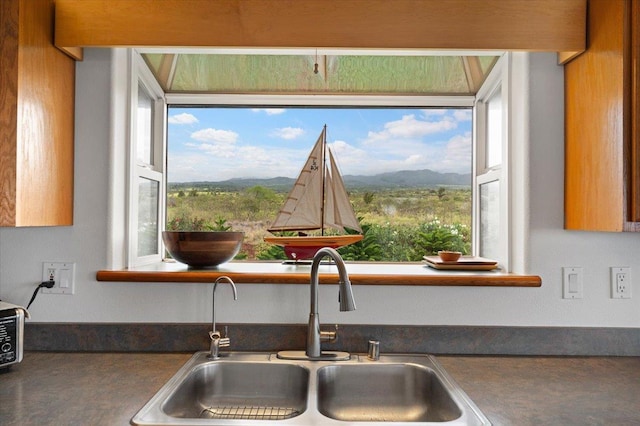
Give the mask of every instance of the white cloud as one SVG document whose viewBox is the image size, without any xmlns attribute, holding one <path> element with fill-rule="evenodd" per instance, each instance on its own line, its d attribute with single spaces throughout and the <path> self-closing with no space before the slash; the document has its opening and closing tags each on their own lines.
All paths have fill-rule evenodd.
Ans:
<svg viewBox="0 0 640 426">
<path fill-rule="evenodd" d="M 208 155 L 216 157 L 225 158 L 230 158 L 235 156 L 235 151 L 234 146 L 230 144 L 210 143 L 203 143 L 199 144 L 189 143 L 185 143 L 186 146 L 203 152 Z"/>
<path fill-rule="evenodd" d="M 208 168 L 208 158 L 200 153 L 182 153 L 180 154 L 172 155 L 169 160 L 170 162 L 170 166 L 168 170 L 168 180 L 171 182 L 183 182 L 208 180 L 206 172 L 202 172 Z"/>
<path fill-rule="evenodd" d="M 451 138 L 448 142 L 446 148 L 445 156 L 442 162 L 444 168 L 455 172 L 464 173 L 469 173 L 472 156 L 472 150 L 471 133 L 467 132 L 463 135 L 457 135 Z"/>
<path fill-rule="evenodd" d="M 364 167 L 369 167 L 370 161 L 368 152 L 357 148 L 345 142 L 345 141 L 338 140 L 328 144 L 333 153 L 341 172 L 354 174 L 353 173 L 357 170 Z"/>
<path fill-rule="evenodd" d="M 286 176 L 295 177 L 304 163 L 304 158 L 299 158 L 301 153 L 294 151 L 285 149 L 271 150 L 260 147 L 252 146 L 246 146 L 239 150 L 237 159 L 235 160 L 233 173 L 240 173 L 245 177 L 265 177 Z"/>
<path fill-rule="evenodd" d="M 403 161 L 408 165 L 423 164 L 425 160 L 423 155 L 419 154 L 414 154 L 412 155 L 411 155 Z"/>
<path fill-rule="evenodd" d="M 190 153 L 179 154 L 172 158 L 170 181 L 221 181 L 235 177 L 249 177 L 266 178 L 278 176 L 296 177 L 308 154 L 309 148 L 294 148 L 266 149 L 255 145 L 239 146 L 232 144 L 200 143 L 189 143 Z M 436 144 L 426 145 L 418 141 L 402 141 L 398 143 L 361 149 L 342 140 L 329 143 L 342 174 L 361 175 L 370 175 L 389 171 L 430 169 L 434 171 L 468 173 L 471 159 L 471 134 L 467 133 Z"/>
<path fill-rule="evenodd" d="M 192 133 L 191 136 L 193 139 L 204 142 L 208 142 L 230 144 L 234 144 L 237 140 L 239 135 L 235 132 L 227 130 L 222 130 L 210 128 L 206 128 Z"/>
<path fill-rule="evenodd" d="M 286 109 L 278 108 L 253 108 L 255 109 L 251 109 L 251 111 L 256 113 L 263 112 L 267 114 L 268 115 L 278 115 L 283 113 L 287 110 Z"/>
<path fill-rule="evenodd" d="M 425 121 L 416 119 L 414 114 L 402 116 L 402 119 L 385 123 L 384 130 L 377 132 L 369 132 L 364 144 L 367 145 L 390 142 L 400 139 L 405 139 L 420 138 L 426 135 L 437 133 L 453 129 L 457 127 L 457 123 L 449 117 L 444 116 L 440 121 Z"/>
<path fill-rule="evenodd" d="M 353 146 L 343 141 L 337 141 L 329 145 L 334 153 L 341 172 L 346 175 L 370 175 L 387 172 L 401 170 L 415 170 L 427 168 L 435 169 L 437 165 L 436 160 L 435 149 L 429 147 L 426 152 L 423 145 L 416 143 L 403 143 L 399 145 L 389 145 L 379 149 L 368 149 L 364 150 Z M 417 147 L 422 147 L 424 152 L 416 153 Z"/>
<path fill-rule="evenodd" d="M 280 128 L 275 130 L 271 132 L 271 136 L 289 140 L 294 139 L 304 134 L 304 130 L 300 128 L 284 127 L 286 128 Z"/>
<path fill-rule="evenodd" d="M 334 153 L 342 174 L 369 175 L 390 171 L 429 169 L 442 172 L 468 173 L 471 162 L 471 133 L 460 134 L 462 130 L 457 131 L 458 136 L 451 137 L 451 130 L 469 128 L 470 111 L 462 110 L 443 112 L 445 110 L 429 110 L 425 112 L 415 110 L 399 119 L 385 123 L 380 131 L 371 131 L 366 139 L 350 140 L 346 138 L 328 143 Z M 188 149 L 171 157 L 171 172 L 170 181 L 220 181 L 236 177 L 247 177 L 266 178 L 278 176 L 296 177 L 310 150 L 295 143 L 263 147 L 264 140 L 254 144 L 244 136 L 230 130 L 207 128 L 191 133 L 191 143 L 182 145 Z M 274 131 L 269 135 L 284 140 L 293 140 L 306 132 L 302 128 L 284 127 Z"/>
<path fill-rule="evenodd" d="M 222 181 L 233 178 L 245 178 L 249 177 L 268 178 L 279 176 L 295 177 L 300 170 L 308 153 L 307 150 L 285 149 L 266 149 L 256 146 L 240 146 L 225 144 L 197 143 L 185 143 L 186 147 L 190 148 L 190 152 L 176 154 L 171 157 L 171 169 L 169 179 L 172 182 L 201 181 Z"/>
<path fill-rule="evenodd" d="M 458 109 L 454 111 L 453 115 L 457 122 L 465 121 L 470 121 L 472 118 L 472 113 L 470 109 Z"/>
<path fill-rule="evenodd" d="M 171 124 L 179 124 L 177 125 L 186 124 L 191 124 L 198 123 L 199 121 L 194 115 L 187 113 L 180 113 L 182 114 L 177 114 L 169 117 L 167 121 Z"/>
</svg>

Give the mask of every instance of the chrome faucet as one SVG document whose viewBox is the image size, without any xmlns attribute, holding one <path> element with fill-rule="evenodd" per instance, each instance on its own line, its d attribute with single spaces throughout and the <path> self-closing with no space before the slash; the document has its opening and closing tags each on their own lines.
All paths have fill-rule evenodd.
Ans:
<svg viewBox="0 0 640 426">
<path fill-rule="evenodd" d="M 319 269 L 320 263 L 323 258 L 327 256 L 331 257 L 335 261 L 339 274 L 339 297 L 340 311 L 352 311 L 356 309 L 351 286 L 344 261 L 337 251 L 331 248 L 326 247 L 319 250 L 314 256 L 312 263 L 310 279 L 310 312 L 309 316 L 306 351 L 303 355 L 298 351 L 282 351 L 278 353 L 278 358 L 289 359 L 336 360 L 346 360 L 350 358 L 349 354 L 345 352 L 323 352 L 321 349 L 321 342 L 326 341 L 332 341 L 336 339 L 337 331 L 320 331 L 320 325 L 318 311 Z"/>
<path fill-rule="evenodd" d="M 207 358 L 213 360 L 220 358 L 219 349 L 223 347 L 229 347 L 230 343 L 230 337 L 222 337 L 221 333 L 216 330 L 215 311 L 215 293 L 218 283 L 224 281 L 228 282 L 232 287 L 234 300 L 237 300 L 237 291 L 234 283 L 228 276 L 221 276 L 214 281 L 212 297 L 212 330 L 208 333 L 211 340 L 210 347 L 210 352 Z M 225 335 L 227 334 L 225 326 Z"/>
</svg>

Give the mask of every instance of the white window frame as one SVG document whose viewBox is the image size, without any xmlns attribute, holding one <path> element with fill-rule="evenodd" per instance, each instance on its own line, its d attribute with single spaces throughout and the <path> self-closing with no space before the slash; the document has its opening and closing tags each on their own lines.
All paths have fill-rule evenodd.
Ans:
<svg viewBox="0 0 640 426">
<path fill-rule="evenodd" d="M 128 266 L 140 266 L 162 261 L 164 250 L 161 240 L 161 232 L 164 226 L 165 216 L 166 181 L 165 177 L 166 159 L 166 122 L 167 108 L 164 93 L 141 56 L 134 50 L 129 50 L 130 67 L 129 94 L 129 108 L 130 114 L 128 158 L 128 199 L 127 238 L 128 245 L 127 250 Z M 140 178 L 144 178 L 158 183 L 158 237 L 156 243 L 156 254 L 141 256 L 138 253 L 138 191 Z M 153 101 L 151 163 L 138 162 L 137 150 L 138 122 L 137 111 L 139 87 L 145 91 Z"/>
<path fill-rule="evenodd" d="M 496 66 L 476 97 L 464 96 L 424 97 L 416 96 L 394 97 L 380 96 L 292 95 L 276 96 L 248 95 L 164 94 L 139 55 L 130 49 L 114 49 L 112 69 L 112 148 L 111 152 L 112 170 L 110 196 L 111 205 L 109 255 L 108 264 L 112 268 L 132 267 L 161 260 L 162 247 L 160 235 L 164 221 L 165 199 L 161 200 L 158 236 L 159 255 L 143 258 L 129 255 L 137 251 L 137 240 L 132 242 L 133 230 L 137 230 L 133 220 L 137 215 L 132 176 L 136 165 L 130 163 L 136 148 L 130 145 L 134 127 L 131 116 L 137 101 L 132 99 L 134 84 L 141 79 L 153 89 L 160 106 L 155 110 L 162 111 L 162 117 L 157 117 L 156 134 L 163 137 L 158 148 L 161 156 L 162 174 L 160 197 L 166 197 L 165 167 L 166 163 L 166 105 L 252 105 L 295 106 L 299 105 L 322 106 L 350 105 L 357 106 L 473 107 L 474 112 L 473 173 L 473 233 L 477 232 L 477 205 L 478 185 L 498 175 L 501 180 L 501 214 L 503 218 L 503 258 L 499 260 L 503 269 L 508 272 L 525 273 L 528 268 L 528 238 L 529 232 L 528 211 L 529 71 L 528 53 L 505 53 Z M 502 85 L 503 109 L 503 165 L 493 170 L 485 170 L 478 166 L 483 147 L 479 136 L 483 131 L 476 101 L 498 80 Z M 127 111 L 123 112 L 122 88 L 128 84 Z M 116 74 L 123 70 L 128 60 L 128 81 Z M 118 188 L 127 190 L 128 202 L 123 202 Z M 478 237 L 473 235 L 473 254 L 477 253 Z M 129 154 L 125 161 L 122 155 L 124 149 Z M 122 135 L 126 135 L 126 141 L 121 140 Z M 122 179 L 125 174 L 129 180 Z M 123 124 L 127 130 L 123 133 Z"/>
<path fill-rule="evenodd" d="M 497 259 L 501 267 L 506 270 L 510 270 L 510 260 L 511 224 L 509 212 L 510 198 L 509 162 L 510 148 L 509 113 L 511 107 L 510 100 L 510 81 L 509 64 L 510 54 L 507 53 L 500 57 L 476 95 L 476 100 L 474 110 L 474 134 L 473 191 L 472 212 L 473 222 L 472 233 L 473 253 L 481 255 L 480 250 L 480 189 L 482 185 L 498 181 L 499 187 L 499 218 L 500 227 L 498 231 L 500 236 Z M 500 91 L 501 101 L 502 126 L 501 133 L 501 163 L 487 167 L 488 136 L 487 125 L 488 119 L 487 104 L 499 90 Z"/>
</svg>

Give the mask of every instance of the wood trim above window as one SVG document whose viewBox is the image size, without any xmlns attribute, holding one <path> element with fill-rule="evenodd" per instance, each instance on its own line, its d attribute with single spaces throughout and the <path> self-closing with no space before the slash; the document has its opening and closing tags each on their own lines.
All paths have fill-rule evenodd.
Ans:
<svg viewBox="0 0 640 426">
<path fill-rule="evenodd" d="M 113 0 L 55 0 L 55 44 L 60 47 L 167 46 L 267 47 L 272 48 L 292 47 L 459 49 L 488 49 L 544 51 L 584 51 L 586 43 L 586 0 L 531 0 L 525 1 L 485 0 L 479 1 L 457 0 L 366 0 L 344 0 L 333 2 L 322 0 L 237 0 L 217 1 L 195 0 L 166 0 L 159 2 L 144 0 L 129 0 L 114 4 Z"/>
</svg>

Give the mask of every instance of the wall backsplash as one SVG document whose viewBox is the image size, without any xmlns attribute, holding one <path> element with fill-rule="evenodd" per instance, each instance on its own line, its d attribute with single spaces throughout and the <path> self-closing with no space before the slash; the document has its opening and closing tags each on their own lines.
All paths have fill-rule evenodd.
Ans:
<svg viewBox="0 0 640 426">
<path fill-rule="evenodd" d="M 382 353 L 416 353 L 474 355 L 613 356 L 640 356 L 640 329 L 627 328 L 510 327 L 353 325 L 339 325 L 338 339 L 333 343 L 323 343 L 323 350 L 347 351 L 351 353 L 366 353 L 369 339 L 379 340 Z M 32 351 L 133 352 L 195 352 L 209 349 L 209 336 L 210 324 L 80 324 L 31 323 L 26 326 L 25 350 Z M 276 352 L 282 350 L 300 350 L 306 347 L 307 324 L 228 324 L 228 332 L 231 339 L 231 347 L 222 351 L 249 351 Z"/>
</svg>

